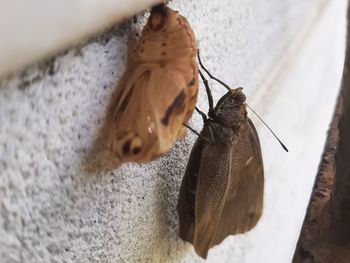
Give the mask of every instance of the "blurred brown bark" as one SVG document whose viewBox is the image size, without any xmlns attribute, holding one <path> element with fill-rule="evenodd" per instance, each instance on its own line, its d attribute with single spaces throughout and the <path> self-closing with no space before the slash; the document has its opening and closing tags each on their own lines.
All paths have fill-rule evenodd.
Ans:
<svg viewBox="0 0 350 263">
<path fill-rule="evenodd" d="M 349 30 L 350 10 L 348 6 L 348 26 L 346 54 L 341 88 L 335 113 L 330 127 L 324 152 L 322 158 L 307 212 L 293 259 L 293 263 L 350 263 L 350 34 Z"/>
</svg>

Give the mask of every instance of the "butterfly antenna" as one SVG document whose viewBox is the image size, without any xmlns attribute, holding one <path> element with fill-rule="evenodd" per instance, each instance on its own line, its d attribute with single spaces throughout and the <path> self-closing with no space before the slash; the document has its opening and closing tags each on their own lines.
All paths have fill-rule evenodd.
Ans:
<svg viewBox="0 0 350 263">
<path fill-rule="evenodd" d="M 259 119 L 269 130 L 278 141 L 282 147 L 286 152 L 289 152 L 287 148 L 277 136 L 272 130 L 260 116 L 246 103 L 247 106 Z"/>
<path fill-rule="evenodd" d="M 198 70 L 206 89 L 207 96 L 209 105 L 209 112 L 213 111 L 213 99 L 212 95 L 207 79 L 206 79 L 201 71 L 202 70 Z"/>
<path fill-rule="evenodd" d="M 232 89 L 225 83 L 211 74 L 206 68 L 203 64 L 200 57 L 199 48 L 197 51 L 198 60 L 201 67 L 208 75 L 210 78 L 216 81 L 222 85 L 229 91 Z"/>
</svg>

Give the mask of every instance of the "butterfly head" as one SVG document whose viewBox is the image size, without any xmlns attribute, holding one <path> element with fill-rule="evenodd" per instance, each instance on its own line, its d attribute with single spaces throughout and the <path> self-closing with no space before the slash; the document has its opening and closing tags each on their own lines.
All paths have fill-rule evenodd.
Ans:
<svg viewBox="0 0 350 263">
<path fill-rule="evenodd" d="M 213 111 L 209 112 L 209 117 L 215 121 L 220 123 L 227 127 L 235 127 L 239 126 L 241 122 L 245 120 L 247 117 L 246 104 L 245 106 L 246 97 L 242 91 L 243 88 L 235 88 L 237 89 L 232 89 L 225 94 L 218 102 Z"/>
</svg>

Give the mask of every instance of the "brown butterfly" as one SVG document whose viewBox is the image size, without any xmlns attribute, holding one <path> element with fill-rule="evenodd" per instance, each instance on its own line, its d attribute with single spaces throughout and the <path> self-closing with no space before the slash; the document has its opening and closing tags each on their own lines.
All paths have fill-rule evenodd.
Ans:
<svg viewBox="0 0 350 263">
<path fill-rule="evenodd" d="M 218 81 L 229 90 L 218 102 L 214 109 L 212 96 L 207 81 L 201 72 L 200 73 L 206 87 L 209 103 L 209 110 L 208 117 L 198 110 L 204 119 L 204 126 L 192 150 L 182 183 L 177 207 L 180 225 L 180 237 L 184 240 L 192 243 L 197 254 L 203 258 L 207 258 L 208 250 L 223 241 L 227 236 L 243 233 L 253 228 L 257 223 L 262 214 L 264 181 L 263 163 L 258 134 L 252 122 L 247 116 L 245 97 L 241 88 L 231 89 L 225 84 L 211 75 L 203 66 L 198 55 L 200 64 L 210 77 Z"/>
<path fill-rule="evenodd" d="M 117 96 L 113 118 L 107 128 L 108 132 L 104 152 L 99 156 L 105 166 L 114 168 L 125 162 L 148 162 L 167 152 L 178 138 L 184 137 L 186 130 L 183 124 L 188 122 L 194 110 L 198 92 L 198 67 L 195 60 L 197 48 L 194 34 L 187 20 L 177 12 L 162 4 L 153 8 L 147 23 L 144 28 L 135 52 L 130 57 L 128 66 L 121 81 Z"/>
</svg>

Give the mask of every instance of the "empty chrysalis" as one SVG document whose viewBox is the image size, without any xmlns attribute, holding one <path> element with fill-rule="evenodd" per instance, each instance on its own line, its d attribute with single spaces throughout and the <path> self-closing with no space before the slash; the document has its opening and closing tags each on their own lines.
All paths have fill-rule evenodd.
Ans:
<svg viewBox="0 0 350 263">
<path fill-rule="evenodd" d="M 105 166 L 114 168 L 125 162 L 148 162 L 167 152 L 178 138 L 182 138 L 187 133 L 183 123 L 187 123 L 193 113 L 197 99 L 198 87 L 198 67 L 195 59 L 197 50 L 194 34 L 187 20 L 177 12 L 162 4 L 152 8 L 150 17 L 143 30 L 135 51 L 131 54 L 127 68 L 120 83 L 115 105 L 114 115 L 108 126 L 108 135 L 106 139 L 105 148 L 100 158 Z"/>
</svg>

